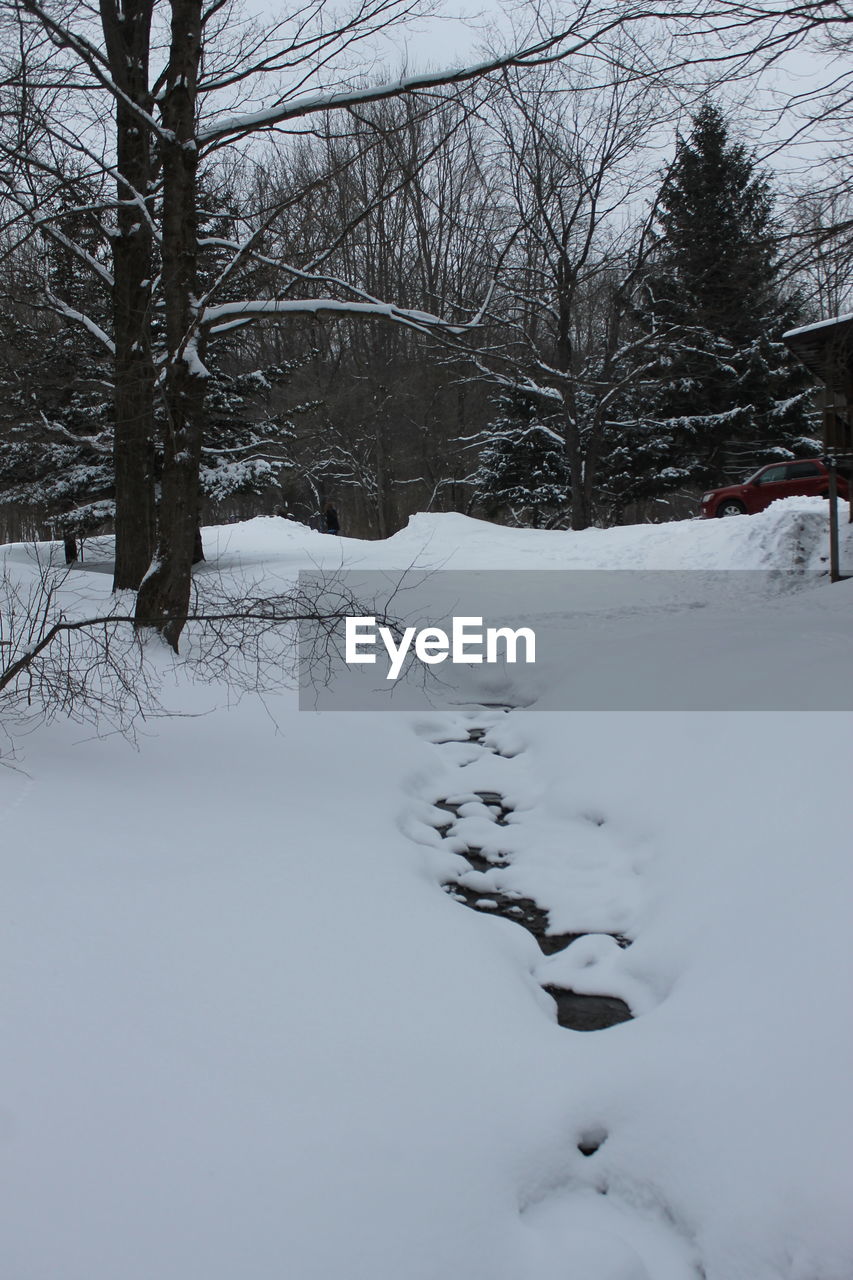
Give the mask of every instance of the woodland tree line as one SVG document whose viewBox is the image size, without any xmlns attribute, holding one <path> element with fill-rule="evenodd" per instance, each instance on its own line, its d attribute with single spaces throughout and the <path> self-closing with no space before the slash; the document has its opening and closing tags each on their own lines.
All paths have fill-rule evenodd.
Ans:
<svg viewBox="0 0 853 1280">
<path fill-rule="evenodd" d="M 846 82 L 830 61 L 848 50 L 851 15 L 842 5 L 700 4 L 691 13 L 580 6 L 566 16 L 532 10 L 511 51 L 470 68 L 395 81 L 357 80 L 359 41 L 412 15 L 403 0 L 374 0 L 333 18 L 321 2 L 268 22 L 251 21 L 224 0 L 61 0 L 0 3 L 3 180 L 0 336 L 0 491 L 11 535 L 50 530 L 69 539 L 116 524 L 116 587 L 138 590 L 137 621 L 158 627 L 175 647 L 188 609 L 191 566 L 201 556 L 200 519 L 281 510 L 307 521 L 332 498 L 349 533 L 387 536 L 415 510 L 458 510 L 509 523 L 576 528 L 690 511 L 702 489 L 740 478 L 768 458 L 816 454 L 814 389 L 780 342 L 785 329 L 843 309 L 853 269 L 849 191 L 841 160 L 847 135 Z M 765 65 L 806 41 L 827 58 L 826 86 L 781 111 L 778 137 L 818 121 L 835 140 L 813 183 L 778 176 L 758 157 L 742 103 Z"/>
</svg>

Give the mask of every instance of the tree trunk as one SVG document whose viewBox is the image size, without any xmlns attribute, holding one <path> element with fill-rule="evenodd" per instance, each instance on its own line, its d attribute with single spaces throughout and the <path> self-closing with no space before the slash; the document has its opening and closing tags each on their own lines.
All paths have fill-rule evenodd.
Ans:
<svg viewBox="0 0 853 1280">
<path fill-rule="evenodd" d="M 388 463 L 384 421 L 380 417 L 376 430 L 376 479 L 377 501 L 376 506 L 379 538 L 385 539 L 389 536 L 392 520 L 390 512 L 392 498 L 393 482 Z"/>
<path fill-rule="evenodd" d="M 566 455 L 570 473 L 571 493 L 571 513 L 570 528 L 575 531 L 582 531 L 590 526 L 591 513 L 585 471 L 583 446 L 577 426 L 574 421 L 568 421 L 566 435 Z"/>
<path fill-rule="evenodd" d="M 163 125 L 169 136 L 161 142 L 163 199 L 162 230 L 162 276 L 168 357 L 165 382 L 164 464 L 158 526 L 158 543 L 153 565 L 141 584 L 137 600 L 136 625 L 156 627 L 176 652 L 188 609 L 199 512 L 199 481 L 206 381 L 196 324 L 197 270 L 197 148 L 194 137 L 198 71 L 201 45 L 201 0 L 171 0 L 171 42 L 166 88 L 161 105 Z"/>
<path fill-rule="evenodd" d="M 564 392 L 565 422 L 565 441 L 566 459 L 569 469 L 571 489 L 571 507 L 570 528 L 574 531 L 582 531 L 589 527 L 591 518 L 590 497 L 584 443 L 578 423 L 578 409 L 575 386 L 571 384 Z M 561 310 L 560 328 L 558 335 L 556 358 L 557 367 L 566 374 L 570 372 L 572 360 L 572 346 L 570 336 L 570 316 L 568 305 L 564 304 Z"/>
<path fill-rule="evenodd" d="M 154 374 L 150 346 L 152 235 L 146 215 L 151 176 L 151 136 L 143 121 L 128 102 L 118 98 L 116 108 L 118 224 L 113 243 L 115 374 L 114 409 L 115 526 L 116 546 L 113 589 L 137 588 L 150 564 L 154 548 L 155 516 L 153 461 L 154 421 Z M 101 0 L 101 19 L 111 74 L 126 98 L 149 114 L 153 106 L 148 84 L 150 31 L 153 0 Z"/>
<path fill-rule="evenodd" d="M 115 279 L 114 300 L 116 353 L 114 406 L 115 410 L 114 454 L 116 515 L 115 521 L 116 545 L 113 589 L 137 588 L 151 562 L 155 538 L 155 509 L 153 463 L 154 441 L 154 373 L 151 359 L 149 334 L 151 257 L 147 233 L 139 228 L 117 238 L 114 250 Z"/>
<path fill-rule="evenodd" d="M 596 495 L 602 442 L 605 423 L 599 411 L 594 414 L 593 424 L 585 442 L 583 465 L 583 506 L 586 523 L 583 527 L 590 527 L 596 508 Z"/>
<path fill-rule="evenodd" d="M 571 489 L 571 508 L 570 529 L 581 532 L 589 527 L 591 516 L 583 442 L 578 422 L 578 409 L 575 384 L 569 379 L 569 384 L 564 390 L 566 460 L 569 468 Z M 554 361 L 557 368 L 568 378 L 572 369 L 573 355 L 571 305 L 575 280 L 575 274 L 565 259 L 561 257 L 558 267 L 558 287 L 560 299 Z"/>
<path fill-rule="evenodd" d="M 590 528 L 591 518 L 591 510 L 582 478 L 576 493 L 573 483 L 572 492 L 571 521 L 570 526 L 573 531 L 582 531 Z"/>
</svg>

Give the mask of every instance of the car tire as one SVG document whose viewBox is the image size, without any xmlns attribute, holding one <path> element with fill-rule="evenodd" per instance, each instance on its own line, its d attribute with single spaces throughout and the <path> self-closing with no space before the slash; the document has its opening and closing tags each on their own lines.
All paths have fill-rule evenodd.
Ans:
<svg viewBox="0 0 853 1280">
<path fill-rule="evenodd" d="M 721 502 L 716 511 L 716 516 L 721 518 L 731 516 L 746 514 L 746 509 L 743 503 L 736 499 L 726 499 Z"/>
</svg>

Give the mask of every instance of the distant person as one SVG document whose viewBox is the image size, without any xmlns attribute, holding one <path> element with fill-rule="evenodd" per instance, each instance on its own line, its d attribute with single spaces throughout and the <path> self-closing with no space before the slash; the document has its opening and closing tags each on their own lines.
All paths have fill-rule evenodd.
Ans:
<svg viewBox="0 0 853 1280">
<path fill-rule="evenodd" d="M 325 532 L 332 534 L 340 534 L 340 525 L 338 515 L 336 509 L 331 503 L 327 503 L 324 509 Z"/>
</svg>

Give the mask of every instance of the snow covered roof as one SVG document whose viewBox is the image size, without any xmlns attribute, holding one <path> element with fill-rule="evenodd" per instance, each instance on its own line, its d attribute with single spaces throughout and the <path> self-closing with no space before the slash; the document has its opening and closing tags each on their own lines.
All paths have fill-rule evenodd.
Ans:
<svg viewBox="0 0 853 1280">
<path fill-rule="evenodd" d="M 853 381 L 853 312 L 810 325 L 788 331 L 782 339 L 797 358 L 830 388 L 845 395 L 849 395 Z"/>
<path fill-rule="evenodd" d="M 819 331 L 832 329 L 837 326 L 841 326 L 853 319 L 853 313 L 847 313 L 840 316 L 830 318 L 808 325 L 789 330 L 783 336 L 784 341 Z"/>
</svg>

